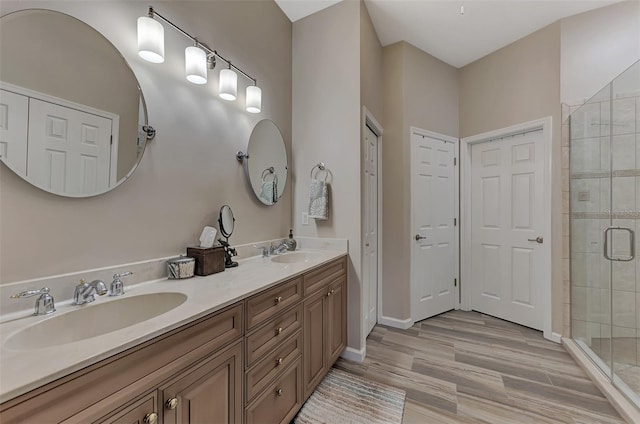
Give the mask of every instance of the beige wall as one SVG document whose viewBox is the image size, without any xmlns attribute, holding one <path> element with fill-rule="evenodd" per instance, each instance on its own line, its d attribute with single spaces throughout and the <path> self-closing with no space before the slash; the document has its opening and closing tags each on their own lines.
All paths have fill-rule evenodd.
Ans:
<svg viewBox="0 0 640 424">
<path fill-rule="evenodd" d="M 272 118 L 282 131 L 290 155 L 291 151 L 291 23 L 273 1 L 213 2 L 189 1 L 152 3 L 158 11 L 228 56 L 239 66 L 257 78 L 263 90 L 263 112 L 254 116 L 243 109 L 246 82 L 239 78 L 239 101 L 230 103 L 219 100 L 216 94 L 219 68 L 209 74 L 209 83 L 203 87 L 188 83 L 184 77 L 184 49 L 189 43 L 183 36 L 165 26 L 165 64 L 151 64 L 137 57 L 136 19 L 146 14 L 148 4 L 138 2 L 24 1 L 4 2 L 0 5 L 2 15 L 16 9 L 40 7 L 62 11 L 83 20 L 105 35 L 123 54 L 138 77 L 147 101 L 151 123 L 158 131 L 156 139 L 149 145 L 138 169 L 131 179 L 110 193 L 89 199 L 62 198 L 34 188 L 15 175 L 5 165 L 0 165 L 0 282 L 4 284 L 15 281 L 177 254 L 197 241 L 204 225 L 215 225 L 219 208 L 230 203 L 236 218 L 236 229 L 231 241 L 236 244 L 285 236 L 291 223 L 291 180 L 288 184 L 282 198 L 275 206 L 265 207 L 256 200 L 234 155 L 238 149 L 245 150 L 253 126 L 261 119 Z"/>
<path fill-rule="evenodd" d="M 553 182 L 559 182 L 561 177 L 560 96 L 560 23 L 556 22 L 485 57 L 462 68 L 460 76 L 460 137 L 466 137 L 549 116 L 553 118 L 552 177 Z M 562 228 L 561 224 L 562 210 L 561 203 L 562 197 L 561 184 L 553 183 L 552 191 L 552 331 L 562 334 Z"/>
<path fill-rule="evenodd" d="M 380 124 L 383 116 L 383 104 L 382 87 L 383 81 L 382 52 L 383 50 L 364 2 L 360 0 L 360 70 L 361 104 L 366 107 Z"/>
<path fill-rule="evenodd" d="M 410 276 L 411 230 L 410 213 L 411 203 L 410 180 L 410 127 L 416 127 L 452 136 L 457 138 L 459 125 L 458 120 L 459 97 L 458 88 L 458 70 L 406 42 L 401 42 L 383 48 L 384 92 L 384 116 L 382 125 L 385 129 L 385 141 L 383 145 L 383 161 L 382 168 L 384 197 L 383 212 L 383 313 L 385 317 L 403 320 L 410 318 Z"/>
<path fill-rule="evenodd" d="M 570 105 L 579 104 L 592 96 L 640 58 L 640 1 L 629 0 L 566 18 L 561 20 L 561 101 Z"/>
<path fill-rule="evenodd" d="M 357 350 L 361 350 L 361 241 L 360 172 L 360 7 L 359 2 L 348 1 L 337 4 L 293 23 L 293 96 L 292 129 L 294 192 L 294 204 L 293 211 L 295 232 L 299 235 L 348 238 L 349 244 L 349 271 L 348 346 Z M 323 161 L 331 172 L 330 220 L 318 221 L 310 219 L 310 225 L 301 225 L 301 213 L 308 210 L 310 172 L 313 166 Z"/>
</svg>

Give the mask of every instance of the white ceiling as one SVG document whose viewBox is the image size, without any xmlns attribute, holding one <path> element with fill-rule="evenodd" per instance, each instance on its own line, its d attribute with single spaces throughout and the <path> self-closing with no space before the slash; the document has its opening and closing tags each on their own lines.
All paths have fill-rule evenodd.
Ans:
<svg viewBox="0 0 640 424">
<path fill-rule="evenodd" d="M 614 3 L 621 0 L 364 0 L 381 43 L 385 46 L 403 40 L 455 67 L 462 67 L 545 26 L 563 18 Z M 275 0 L 292 22 L 335 4 L 341 0 Z M 459 12 L 464 5 L 464 16 Z"/>
</svg>

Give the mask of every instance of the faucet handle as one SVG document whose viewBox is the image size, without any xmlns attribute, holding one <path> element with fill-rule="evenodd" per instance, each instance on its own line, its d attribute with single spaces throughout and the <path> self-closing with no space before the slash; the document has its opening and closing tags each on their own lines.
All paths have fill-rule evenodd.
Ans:
<svg viewBox="0 0 640 424">
<path fill-rule="evenodd" d="M 39 290 L 30 290 L 15 294 L 10 297 L 13 299 L 31 297 L 39 294 L 40 296 L 36 301 L 34 315 L 47 315 L 56 311 L 53 297 L 49 294 L 50 290 L 47 286 Z"/>
<path fill-rule="evenodd" d="M 121 277 L 133 275 L 133 272 L 128 271 L 121 273 L 117 273 L 113 275 L 113 280 L 110 286 L 109 296 L 119 296 L 124 294 L 124 286 Z"/>
<path fill-rule="evenodd" d="M 266 246 L 260 246 L 254 245 L 253 247 L 261 251 L 262 255 L 262 257 L 268 257 L 270 253 L 269 250 L 270 249 Z"/>
</svg>

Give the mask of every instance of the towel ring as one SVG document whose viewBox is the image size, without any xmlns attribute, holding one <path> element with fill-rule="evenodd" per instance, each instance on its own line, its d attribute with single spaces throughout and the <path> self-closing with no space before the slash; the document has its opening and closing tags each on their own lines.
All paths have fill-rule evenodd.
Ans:
<svg viewBox="0 0 640 424">
<path fill-rule="evenodd" d="M 321 171 L 327 171 L 328 173 L 326 166 L 324 162 L 320 162 L 313 167 L 310 173 L 310 177 L 313 178 L 313 174 L 315 169 L 318 168 L 320 172 Z"/>
<path fill-rule="evenodd" d="M 261 177 L 262 181 L 264 182 L 266 176 L 270 175 L 270 174 L 274 176 L 274 180 L 275 178 L 275 171 L 274 167 L 269 167 L 264 170 L 263 171 Z"/>
</svg>

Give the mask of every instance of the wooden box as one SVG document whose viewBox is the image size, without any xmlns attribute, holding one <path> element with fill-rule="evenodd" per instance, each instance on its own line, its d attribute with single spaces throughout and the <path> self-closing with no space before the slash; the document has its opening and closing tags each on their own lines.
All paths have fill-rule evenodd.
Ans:
<svg viewBox="0 0 640 424">
<path fill-rule="evenodd" d="M 225 270 L 225 265 L 224 250 L 222 246 L 215 246 L 211 248 L 193 247 L 187 247 L 187 256 L 195 259 L 195 275 L 201 276 L 205 276 L 220 272 Z"/>
</svg>

